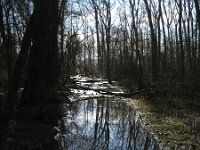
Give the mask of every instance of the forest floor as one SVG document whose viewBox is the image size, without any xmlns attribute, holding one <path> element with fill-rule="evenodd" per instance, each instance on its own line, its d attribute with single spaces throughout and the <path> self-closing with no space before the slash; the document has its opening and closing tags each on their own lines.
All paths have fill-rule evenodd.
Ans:
<svg viewBox="0 0 200 150">
<path fill-rule="evenodd" d="M 118 86 L 117 82 L 114 82 L 114 84 L 109 86 L 108 94 L 112 94 L 112 91 L 119 90 L 124 92 L 125 97 L 123 97 L 123 93 L 119 92 L 112 95 L 117 97 L 117 99 L 124 101 L 130 106 L 134 108 L 138 117 L 144 122 L 145 128 L 149 134 L 157 140 L 161 148 L 162 149 L 171 150 L 175 149 L 188 150 L 200 150 L 200 102 L 198 97 L 186 98 L 188 97 L 156 97 L 149 99 L 145 98 L 141 95 L 136 97 L 135 96 L 128 98 L 123 86 Z M 105 94 L 106 90 L 101 92 Z M 98 90 L 94 91 L 98 93 Z"/>
<path fill-rule="evenodd" d="M 132 98 L 127 99 L 127 103 L 131 106 L 135 108 L 137 114 L 143 121 L 145 125 L 145 129 L 155 138 L 163 149 L 167 149 L 172 150 L 172 149 L 195 150 L 200 150 L 200 97 L 197 93 L 195 96 L 189 95 L 185 95 L 183 92 L 184 96 L 178 95 L 180 96 L 156 96 L 149 98 L 145 95 L 140 94 L 135 96 Z"/>
<path fill-rule="evenodd" d="M 182 98 L 175 97 L 165 98 L 160 98 L 158 97 L 150 100 L 143 98 L 132 99 L 128 99 L 127 103 L 135 108 L 138 115 L 144 122 L 145 128 L 149 133 L 153 135 L 160 145 L 165 149 L 182 149 L 187 150 L 192 149 L 197 150 L 195 149 L 200 149 L 200 114 L 199 110 L 196 110 L 197 105 L 200 103 L 195 100 L 190 100 Z"/>
</svg>

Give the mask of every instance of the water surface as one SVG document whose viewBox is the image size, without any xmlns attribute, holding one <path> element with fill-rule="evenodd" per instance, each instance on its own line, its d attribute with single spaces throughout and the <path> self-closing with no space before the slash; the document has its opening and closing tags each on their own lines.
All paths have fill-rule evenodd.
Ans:
<svg viewBox="0 0 200 150">
<path fill-rule="evenodd" d="M 149 150 L 158 149 L 156 146 L 156 142 L 151 138 L 148 135 L 145 131 L 143 125 L 140 120 L 136 119 L 135 110 L 125 104 L 125 103 L 114 100 L 114 98 L 95 98 L 91 100 L 82 101 L 76 104 L 72 110 L 66 111 L 64 119 L 65 127 L 64 139 L 62 145 L 63 149 L 66 150 L 104 150 L 102 149 L 109 150 Z"/>
</svg>

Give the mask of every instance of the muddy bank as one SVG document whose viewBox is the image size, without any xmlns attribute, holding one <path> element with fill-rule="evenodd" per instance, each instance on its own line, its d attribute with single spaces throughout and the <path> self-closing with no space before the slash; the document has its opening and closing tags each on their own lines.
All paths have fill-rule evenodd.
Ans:
<svg viewBox="0 0 200 150">
<path fill-rule="evenodd" d="M 90 91 L 80 91 L 86 95 L 81 98 L 73 95 L 71 98 L 72 101 L 80 101 L 80 99 L 85 100 L 93 95 L 103 97 L 107 94 L 105 91 L 111 92 L 116 94 L 111 94 L 107 95 L 114 98 L 118 101 L 122 101 L 126 102 L 129 106 L 134 108 L 136 111 L 136 116 L 141 119 L 144 124 L 145 130 L 153 136 L 158 142 L 162 150 L 163 149 L 200 149 L 200 113 L 196 107 L 198 104 L 198 100 L 195 101 L 178 98 L 157 98 L 149 100 L 141 97 L 136 99 L 134 98 L 126 98 L 115 95 L 118 93 L 125 93 L 125 90 L 116 83 L 112 85 L 108 84 L 107 80 L 98 79 L 94 79 L 82 78 L 76 79 L 76 84 L 83 87 L 90 88 L 98 89 L 92 92 Z M 102 92 L 98 92 L 99 89 L 99 84 L 103 90 Z M 86 82 L 90 80 L 91 82 Z M 77 92 L 76 90 L 72 92 Z"/>
<path fill-rule="evenodd" d="M 166 149 L 200 149 L 200 115 L 198 111 L 196 111 L 188 106 L 186 101 L 182 99 L 176 98 L 157 98 L 153 99 L 150 101 L 146 99 L 142 98 L 138 99 L 129 99 L 127 102 L 136 109 L 136 111 L 140 117 L 144 122 L 146 129 L 153 134 L 154 134 L 158 141 Z"/>
</svg>

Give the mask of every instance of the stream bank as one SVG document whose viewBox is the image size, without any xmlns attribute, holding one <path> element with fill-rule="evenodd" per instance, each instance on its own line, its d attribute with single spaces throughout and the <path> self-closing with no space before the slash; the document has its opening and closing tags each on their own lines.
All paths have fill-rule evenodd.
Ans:
<svg viewBox="0 0 200 150">
<path fill-rule="evenodd" d="M 200 113 L 192 109 L 188 106 L 188 102 L 180 98 L 157 98 L 150 100 L 143 98 L 139 98 L 141 99 L 128 100 L 129 105 L 133 106 L 142 120 L 144 120 L 145 127 L 150 133 L 154 134 L 159 143 L 166 149 L 178 149 L 185 150 L 196 150 L 200 149 Z"/>
<path fill-rule="evenodd" d="M 199 118 L 200 113 L 194 109 L 190 108 L 191 104 L 195 106 L 191 101 L 184 100 L 180 98 L 157 98 L 149 100 L 141 97 L 139 98 L 125 98 L 117 95 L 125 93 L 123 87 L 121 87 L 115 82 L 111 85 L 105 80 L 99 79 L 95 79 L 79 77 L 74 77 L 73 79 L 76 83 L 80 89 L 71 89 L 73 94 L 69 98 L 74 105 L 78 102 L 83 101 L 90 99 L 100 97 L 98 98 L 108 97 L 113 98 L 117 101 L 122 101 L 127 103 L 130 107 L 134 109 L 136 113 L 136 117 L 139 118 L 144 125 L 144 127 L 148 134 L 156 140 L 159 144 L 160 149 L 178 149 L 183 150 L 187 149 L 187 150 L 191 149 L 196 150 L 200 149 L 200 116 Z M 101 85 L 101 87 L 98 86 Z"/>
</svg>

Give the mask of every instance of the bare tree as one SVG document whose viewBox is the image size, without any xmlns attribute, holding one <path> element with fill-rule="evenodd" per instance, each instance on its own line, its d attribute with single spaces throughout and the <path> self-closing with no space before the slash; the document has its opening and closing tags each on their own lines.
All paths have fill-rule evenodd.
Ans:
<svg viewBox="0 0 200 150">
<path fill-rule="evenodd" d="M 138 12 L 138 8 L 135 10 L 136 5 L 136 2 L 131 0 L 129 0 L 130 7 L 131 11 L 132 24 L 131 24 L 133 29 L 131 33 L 131 43 L 132 53 L 133 51 L 134 44 L 133 35 L 133 30 L 135 35 L 135 39 L 136 55 L 136 65 L 138 62 L 139 68 L 138 81 L 138 85 L 140 89 L 143 86 L 142 75 L 143 77 L 142 73 L 142 69 L 141 58 L 139 48 L 139 40 L 138 27 L 137 27 L 135 19 L 137 16 L 136 17 L 134 10 L 135 12 L 136 11 L 136 15 Z M 139 3 L 137 4 L 138 6 L 139 4 Z M 133 60 L 133 57 L 132 58 Z"/>
<path fill-rule="evenodd" d="M 104 12 L 101 11 L 101 14 L 100 14 L 102 22 L 104 26 L 106 34 L 106 65 L 107 69 L 106 67 L 106 72 L 109 83 L 111 83 L 110 70 L 110 51 L 111 35 L 111 4 L 110 0 L 104 0 L 103 3 L 103 9 L 105 9 L 105 15 Z"/>
<path fill-rule="evenodd" d="M 157 50 L 157 39 L 155 33 L 153 22 L 151 14 L 151 11 L 148 3 L 147 0 L 144 0 L 144 2 L 145 4 L 148 17 L 150 30 L 151 34 L 151 47 L 152 63 L 152 81 L 155 82 L 157 78 L 158 74 L 158 70 L 157 65 L 158 65 L 157 61 L 158 63 Z"/>
</svg>

